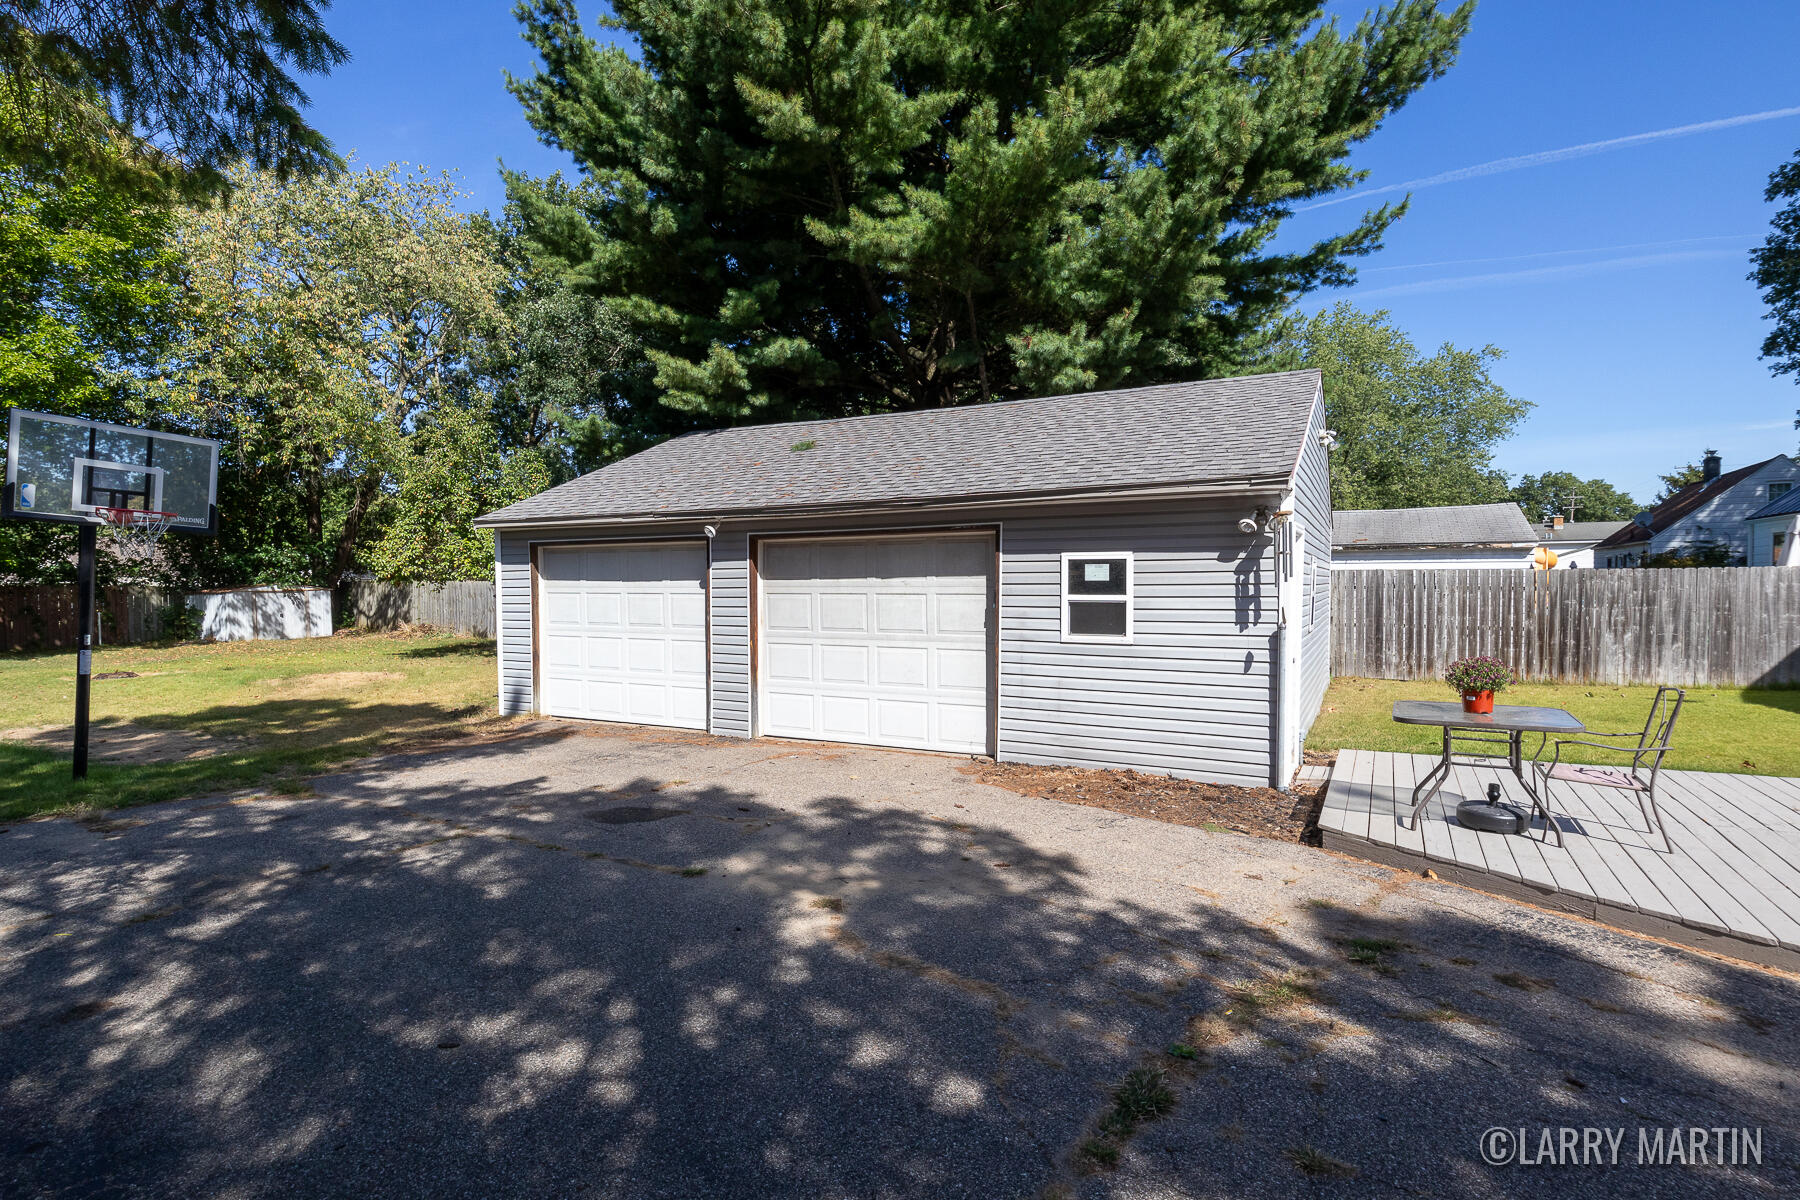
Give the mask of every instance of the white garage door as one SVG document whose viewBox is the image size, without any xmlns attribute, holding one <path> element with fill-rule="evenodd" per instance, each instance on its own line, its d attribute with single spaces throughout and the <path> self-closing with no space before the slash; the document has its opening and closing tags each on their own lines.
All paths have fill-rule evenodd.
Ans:
<svg viewBox="0 0 1800 1200">
<path fill-rule="evenodd" d="M 539 653 L 543 711 L 551 715 L 697 728 L 705 728 L 707 683 L 705 578 L 707 554 L 702 544 L 665 544 L 644 546 L 544 548 L 539 553 L 541 627 Z"/>
<path fill-rule="evenodd" d="M 764 734 L 926 749 L 986 753 L 988 748 L 989 582 L 995 553 L 991 535 L 768 541 L 760 547 L 759 729 Z"/>
</svg>

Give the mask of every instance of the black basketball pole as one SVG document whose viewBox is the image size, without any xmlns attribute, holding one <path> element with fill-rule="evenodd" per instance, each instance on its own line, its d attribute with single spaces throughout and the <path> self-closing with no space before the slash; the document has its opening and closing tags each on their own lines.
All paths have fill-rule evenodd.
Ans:
<svg viewBox="0 0 1800 1200">
<path fill-rule="evenodd" d="M 97 545 L 97 527 L 86 523 L 80 525 L 77 574 L 78 663 L 76 681 L 76 703 L 73 757 L 73 778 L 78 781 L 86 778 L 89 743 L 89 719 L 93 630 L 95 618 L 95 561 Z"/>
</svg>

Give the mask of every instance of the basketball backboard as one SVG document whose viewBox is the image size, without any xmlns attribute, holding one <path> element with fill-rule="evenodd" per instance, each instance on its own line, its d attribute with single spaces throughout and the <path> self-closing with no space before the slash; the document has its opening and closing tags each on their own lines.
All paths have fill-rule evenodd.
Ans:
<svg viewBox="0 0 1800 1200">
<path fill-rule="evenodd" d="M 216 534 L 217 441 L 56 415 L 13 409 L 9 419 L 4 494 L 0 501 L 0 516 L 81 524 L 106 524 L 104 509 L 171 513 L 169 528 L 192 533 Z"/>
</svg>

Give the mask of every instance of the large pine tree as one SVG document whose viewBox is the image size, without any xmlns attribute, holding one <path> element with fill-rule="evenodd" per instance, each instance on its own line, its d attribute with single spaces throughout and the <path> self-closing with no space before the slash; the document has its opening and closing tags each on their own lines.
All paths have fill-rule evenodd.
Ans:
<svg viewBox="0 0 1800 1200">
<path fill-rule="evenodd" d="M 1313 245 L 1276 251 L 1270 241 L 1296 205 L 1356 183 L 1349 150 L 1453 59 L 1473 6 L 1442 14 L 1431 0 L 1400 0 L 1343 31 L 1314 0 L 1037 0 L 1025 5 L 963 0 L 617 0 L 603 26 L 635 41 L 634 52 L 600 45 L 581 30 L 573 0 L 536 0 L 520 9 L 543 69 L 512 85 L 544 140 L 569 151 L 588 178 L 574 193 L 510 178 L 531 236 L 583 285 L 614 299 L 635 324 L 654 363 L 660 406 L 638 414 L 638 437 L 716 424 L 923 407 L 1231 373 L 1261 352 L 1259 336 L 1294 295 L 1350 279 L 1348 260 L 1371 251 L 1402 208 L 1385 205 Z"/>
</svg>

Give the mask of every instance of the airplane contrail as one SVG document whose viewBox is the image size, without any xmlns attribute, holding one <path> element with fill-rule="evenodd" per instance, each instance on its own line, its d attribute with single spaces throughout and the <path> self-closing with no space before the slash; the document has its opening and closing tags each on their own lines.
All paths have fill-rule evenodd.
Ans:
<svg viewBox="0 0 1800 1200">
<path fill-rule="evenodd" d="M 1733 249 L 1697 250 L 1659 254 L 1629 256 L 1579 263 L 1450 277 L 1391 285 L 1350 293 L 1359 301 L 1386 296 L 1457 290 L 1489 284 L 1586 275 L 1612 270 L 1636 268 L 1676 263 L 1737 257 L 1741 252 Z"/>
<path fill-rule="evenodd" d="M 1748 244 L 1757 240 L 1761 235 L 1753 233 L 1731 235 L 1704 235 L 1690 238 L 1535 252 L 1513 255 L 1433 261 L 1356 268 L 1359 279 L 1376 273 L 1431 269 L 1443 267 L 1493 264 L 1626 251 L 1663 250 L 1678 247 L 1725 241 Z"/>
<path fill-rule="evenodd" d="M 1796 106 L 1697 123 L 1494 160 L 1409 181 L 1362 190 L 1306 205 L 1296 211 L 1305 211 L 1397 192 L 1411 190 L 1553 163 L 1641 144 L 1800 115 L 1800 106 Z"/>
</svg>

